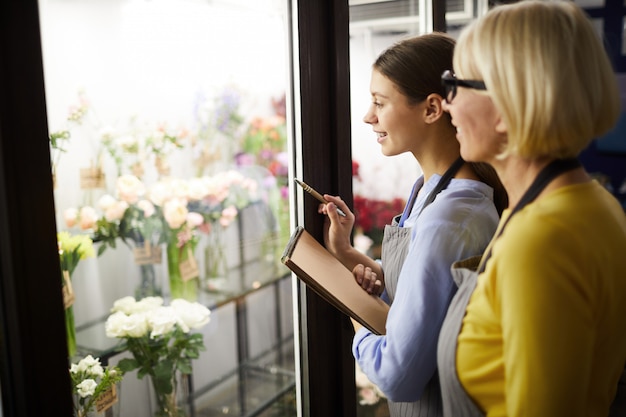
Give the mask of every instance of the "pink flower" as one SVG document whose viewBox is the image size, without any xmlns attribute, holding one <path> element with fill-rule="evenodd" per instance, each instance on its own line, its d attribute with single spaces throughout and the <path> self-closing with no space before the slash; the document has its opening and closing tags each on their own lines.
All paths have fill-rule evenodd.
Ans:
<svg viewBox="0 0 626 417">
<path fill-rule="evenodd" d="M 138 201 L 139 197 L 144 195 L 146 190 L 143 182 L 133 175 L 123 175 L 118 178 L 116 186 L 118 197 L 122 200 L 128 203 L 134 203 Z"/>
<path fill-rule="evenodd" d="M 189 212 L 187 216 L 187 222 L 189 226 L 193 228 L 198 227 L 204 223 L 204 219 L 203 217 L 200 213 L 194 212 Z"/>
<path fill-rule="evenodd" d="M 187 219 L 188 211 L 185 200 L 176 198 L 174 198 L 166 202 L 163 208 L 164 217 L 170 228 L 174 229 L 178 229 L 185 223 Z"/>
<path fill-rule="evenodd" d="M 127 202 L 123 201 L 117 201 L 105 211 L 105 217 L 107 221 L 111 222 L 116 221 L 122 219 L 125 212 L 129 206 Z"/>
<path fill-rule="evenodd" d="M 155 208 L 153 204 L 149 201 L 144 199 L 139 201 L 138 200 L 137 207 L 143 211 L 144 217 L 148 218 L 148 217 L 152 216 L 155 212 Z"/>
<path fill-rule="evenodd" d="M 80 209 L 79 217 L 80 221 L 80 226 L 81 230 L 92 229 L 95 225 L 97 221 L 98 217 L 96 211 L 93 207 L 85 206 Z"/>
<path fill-rule="evenodd" d="M 75 226 L 78 219 L 78 211 L 76 208 L 72 207 L 67 209 L 66 209 L 63 214 L 64 219 L 65 223 L 68 228 L 71 228 Z"/>
<path fill-rule="evenodd" d="M 238 213 L 238 211 L 236 207 L 231 205 L 222 210 L 220 221 L 220 223 L 223 227 L 227 227 L 236 217 Z"/>
</svg>

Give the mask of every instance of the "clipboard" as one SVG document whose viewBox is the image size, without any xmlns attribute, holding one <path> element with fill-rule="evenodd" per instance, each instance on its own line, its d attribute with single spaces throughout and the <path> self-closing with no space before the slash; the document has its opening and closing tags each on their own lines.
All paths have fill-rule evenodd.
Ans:
<svg viewBox="0 0 626 417">
<path fill-rule="evenodd" d="M 347 268 L 327 250 L 301 226 L 298 226 L 291 236 L 281 258 L 281 262 L 291 270 L 302 281 L 311 289 L 336 308 L 345 314 L 353 318 L 373 333 L 379 335 L 384 335 L 386 331 L 386 322 L 389 306 L 377 296 L 367 293 L 356 281 L 351 271 Z"/>
</svg>

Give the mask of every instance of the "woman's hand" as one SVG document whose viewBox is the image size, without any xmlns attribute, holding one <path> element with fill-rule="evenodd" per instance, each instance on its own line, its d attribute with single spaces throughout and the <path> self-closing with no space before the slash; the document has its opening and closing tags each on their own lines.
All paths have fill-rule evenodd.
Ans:
<svg viewBox="0 0 626 417">
<path fill-rule="evenodd" d="M 354 215 L 340 197 L 324 195 L 324 198 L 330 203 L 324 204 L 320 204 L 318 208 L 318 212 L 326 215 L 324 231 L 324 242 L 327 249 L 336 256 L 347 251 L 352 247 L 350 242 L 351 234 L 355 219 Z M 347 216 L 341 216 L 336 212 L 339 207 Z"/>
<path fill-rule="evenodd" d="M 376 295 L 380 295 L 382 292 L 382 281 L 377 278 L 377 274 L 369 267 L 365 267 L 363 264 L 359 264 L 354 267 L 352 272 L 357 282 L 364 290 L 370 294 Z"/>
</svg>

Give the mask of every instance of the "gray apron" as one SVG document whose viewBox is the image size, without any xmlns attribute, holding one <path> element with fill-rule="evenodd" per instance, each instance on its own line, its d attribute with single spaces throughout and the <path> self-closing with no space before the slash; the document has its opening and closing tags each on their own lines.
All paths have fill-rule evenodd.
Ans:
<svg viewBox="0 0 626 417">
<path fill-rule="evenodd" d="M 407 255 L 411 238 L 411 228 L 397 226 L 399 216 L 393 219 L 392 225 L 386 225 L 384 231 L 381 260 L 384 267 L 384 273 L 385 287 L 390 303 L 394 300 L 396 292 L 398 279 L 402 266 Z M 390 417 L 441 417 L 443 412 L 438 378 L 437 372 L 425 387 L 420 400 L 413 402 L 394 402 L 389 400 L 388 404 L 390 412 Z"/>
<path fill-rule="evenodd" d="M 461 329 L 466 307 L 477 282 L 477 269 L 482 256 L 477 256 L 456 262 L 451 267 L 452 275 L 458 289 L 450 305 L 440 332 L 437 353 L 437 362 L 440 379 L 444 416 L 455 417 L 483 417 L 484 414 L 467 394 L 459 381 L 456 369 L 456 361 L 457 339 Z"/>
<path fill-rule="evenodd" d="M 394 302 L 399 275 L 407 255 L 411 238 L 411 228 L 403 227 L 401 216 L 395 216 L 391 225 L 385 225 L 381 257 L 384 273 L 385 287 L 390 304 Z M 436 372 L 426 385 L 419 400 L 414 402 L 398 402 L 388 401 L 390 417 L 441 417 L 443 412 L 439 384 L 438 375 Z M 453 177 L 464 163 L 460 156 L 445 172 L 425 200 L 420 212 L 433 202 L 438 194 L 447 187 Z M 418 190 L 415 186 L 402 218 L 408 216 L 412 211 L 414 204 L 417 199 Z"/>
<path fill-rule="evenodd" d="M 437 362 L 442 394 L 444 417 L 481 417 L 485 415 L 468 395 L 459 380 L 456 365 L 457 339 L 460 333 L 467 305 L 476 286 L 478 274 L 483 271 L 487 261 L 491 254 L 491 247 L 493 243 L 502 233 L 506 224 L 516 212 L 532 201 L 550 181 L 561 173 L 581 166 L 577 160 L 555 160 L 542 170 L 528 190 L 496 233 L 496 237 L 486 252 L 484 259 L 481 264 L 481 256 L 477 256 L 456 262 L 451 267 L 452 274 L 458 289 L 450 305 L 439 336 L 437 355 Z M 626 368 L 618 384 L 618 388 L 610 410 L 609 417 L 623 416 L 626 408 Z"/>
</svg>

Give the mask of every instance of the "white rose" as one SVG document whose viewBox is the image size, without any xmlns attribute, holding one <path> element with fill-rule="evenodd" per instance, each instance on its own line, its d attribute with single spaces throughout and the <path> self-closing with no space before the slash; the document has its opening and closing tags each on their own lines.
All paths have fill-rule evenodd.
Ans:
<svg viewBox="0 0 626 417">
<path fill-rule="evenodd" d="M 117 179 L 116 188 L 118 196 L 121 200 L 125 201 L 128 203 L 134 203 L 138 201 L 139 197 L 145 194 L 145 187 L 142 181 L 133 175 L 122 175 Z"/>
<path fill-rule="evenodd" d="M 164 217 L 168 224 L 172 229 L 178 229 L 184 224 L 187 219 L 188 210 L 186 206 L 186 201 L 179 199 L 175 198 L 167 201 L 163 207 L 163 213 Z"/>
<path fill-rule="evenodd" d="M 148 330 L 148 325 L 145 314 L 142 313 L 127 315 L 122 312 L 117 312 L 108 317 L 105 325 L 105 329 L 107 337 L 116 337 L 120 338 L 125 337 L 132 337 L 134 338 L 141 337 L 147 334 Z"/>
<path fill-rule="evenodd" d="M 170 188 L 166 183 L 162 182 L 158 182 L 152 186 L 149 192 L 148 196 L 150 201 L 154 204 L 158 206 L 163 206 L 164 202 L 172 198 L 172 194 Z"/>
<path fill-rule="evenodd" d="M 93 228 L 97 222 L 98 216 L 95 209 L 89 206 L 85 206 L 80 209 L 79 220 L 80 218 L 80 226 L 81 230 L 85 230 Z"/>
<path fill-rule="evenodd" d="M 163 306 L 151 311 L 148 317 L 148 323 L 151 330 L 150 337 L 154 338 L 158 336 L 170 333 L 174 330 L 175 325 L 179 323 L 179 319 L 171 306 Z"/>
<path fill-rule="evenodd" d="M 129 316 L 127 321 L 125 330 L 127 335 L 130 337 L 136 338 L 145 336 L 149 330 L 147 319 L 145 313 L 136 313 Z"/>
<path fill-rule="evenodd" d="M 171 306 L 174 310 L 184 325 L 183 329 L 188 328 L 198 329 L 206 324 L 210 321 L 210 310 L 205 306 L 196 302 L 193 303 L 183 299 L 175 299 L 171 301 Z M 188 329 L 183 331 L 188 332 Z"/>
<path fill-rule="evenodd" d="M 99 358 L 95 358 L 91 355 L 87 355 L 84 359 L 80 360 L 77 366 L 78 371 L 81 372 L 88 373 L 94 376 L 102 376 L 104 372 L 101 366 Z"/>
<path fill-rule="evenodd" d="M 97 384 L 95 380 L 91 379 L 86 379 L 76 386 L 79 395 L 83 398 L 93 395 L 97 386 Z"/>
<path fill-rule="evenodd" d="M 150 297 L 146 297 L 137 302 L 134 306 L 134 312 L 138 313 L 139 312 L 147 312 L 158 308 L 162 306 L 164 301 L 162 297 L 154 296 Z"/>
<path fill-rule="evenodd" d="M 77 221 L 78 217 L 78 211 L 77 209 L 72 207 L 65 210 L 63 214 L 64 220 L 67 227 L 70 228 L 74 227 Z"/>
<path fill-rule="evenodd" d="M 130 314 L 135 311 L 135 307 L 134 307 L 137 302 L 134 297 L 130 296 L 126 296 L 115 301 L 111 310 L 111 312 L 116 312 L 120 311 L 126 314 Z"/>
<path fill-rule="evenodd" d="M 105 211 L 105 217 L 107 221 L 111 222 L 122 219 L 125 212 L 129 206 L 127 202 L 123 201 L 117 201 Z"/>
<path fill-rule="evenodd" d="M 115 204 L 117 200 L 111 195 L 109 194 L 105 194 L 99 199 L 97 204 L 100 209 L 104 211 L 108 210 L 109 208 Z"/>
</svg>

